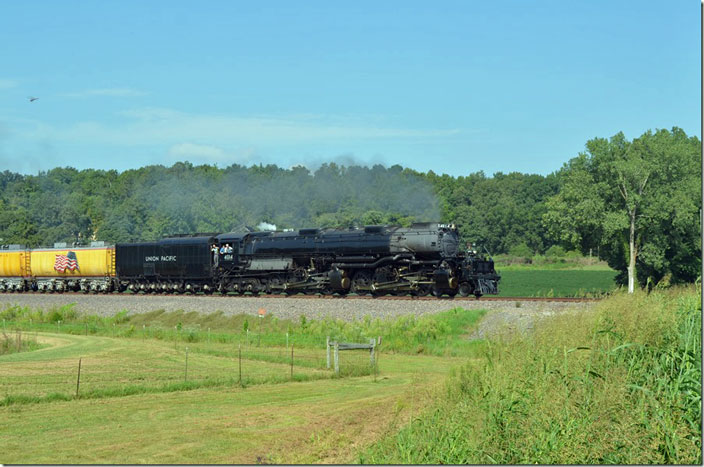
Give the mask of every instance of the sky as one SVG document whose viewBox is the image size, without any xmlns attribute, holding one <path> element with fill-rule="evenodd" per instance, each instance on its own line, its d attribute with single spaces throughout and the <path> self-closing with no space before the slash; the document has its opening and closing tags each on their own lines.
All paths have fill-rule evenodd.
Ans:
<svg viewBox="0 0 704 467">
<path fill-rule="evenodd" d="M 32 175 L 58 166 L 125 170 L 153 164 L 171 165 L 179 160 L 222 167 L 237 164 L 305 165 L 313 170 L 323 163 L 395 165 L 457 176 L 482 171 L 489 176 L 497 172 L 551 173 L 582 151 L 588 139 L 612 136 L 621 130 L 630 140 L 650 129 L 679 127 L 701 139 L 701 33 L 700 2 L 692 0 L 664 1 L 508 1 L 270 1 L 46 1 L 3 2 L 0 7 L 0 153 L 0 169 Z"/>
</svg>

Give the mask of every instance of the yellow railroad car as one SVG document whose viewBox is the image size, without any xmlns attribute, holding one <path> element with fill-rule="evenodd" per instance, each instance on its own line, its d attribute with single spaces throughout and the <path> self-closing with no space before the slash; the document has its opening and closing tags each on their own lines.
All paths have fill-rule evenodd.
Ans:
<svg viewBox="0 0 704 467">
<path fill-rule="evenodd" d="M 16 248 L 14 249 L 4 249 L 0 250 L 0 292 L 20 290 L 25 290 L 27 282 L 26 278 L 29 276 L 29 251 L 22 248 Z"/>
<path fill-rule="evenodd" d="M 0 251 L 0 277 L 24 277 L 28 275 L 26 268 L 25 261 L 28 252 L 26 250 L 4 251 Z"/>
<path fill-rule="evenodd" d="M 115 275 L 114 258 L 114 247 L 75 247 L 71 248 L 39 249 L 31 250 L 31 273 L 36 289 L 40 291 L 55 291 L 72 290 L 95 291 L 107 291 L 112 290 L 112 279 Z"/>
</svg>

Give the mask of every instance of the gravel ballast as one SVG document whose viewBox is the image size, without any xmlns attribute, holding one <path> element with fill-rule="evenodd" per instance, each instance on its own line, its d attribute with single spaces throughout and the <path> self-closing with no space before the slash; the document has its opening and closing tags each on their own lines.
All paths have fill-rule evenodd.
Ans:
<svg viewBox="0 0 704 467">
<path fill-rule="evenodd" d="M 345 298 L 299 298 L 191 296 L 145 295 L 89 295 L 29 294 L 1 294 L 0 299 L 0 309 L 15 305 L 44 309 L 75 303 L 75 310 L 81 313 L 111 316 L 125 309 L 131 314 L 151 312 L 156 310 L 210 313 L 221 311 L 227 315 L 246 314 L 257 315 L 259 309 L 264 308 L 269 316 L 298 321 L 303 314 L 309 321 L 327 317 L 349 321 L 360 320 L 367 315 L 373 318 L 390 319 L 409 314 L 420 316 L 444 311 L 458 307 L 469 309 L 485 309 L 489 311 L 470 338 L 477 339 L 488 338 L 506 330 L 523 332 L 531 330 L 540 320 L 558 313 L 570 311 L 590 311 L 595 303 L 546 302 L 531 301 L 519 302 L 514 300 L 498 301 L 451 300 L 447 299 L 427 300 L 385 300 Z"/>
</svg>

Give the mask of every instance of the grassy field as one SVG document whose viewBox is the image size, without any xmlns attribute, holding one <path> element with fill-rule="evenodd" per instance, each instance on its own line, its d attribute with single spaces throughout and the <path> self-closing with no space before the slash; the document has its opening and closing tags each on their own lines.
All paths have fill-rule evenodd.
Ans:
<svg viewBox="0 0 704 467">
<path fill-rule="evenodd" d="M 428 317 L 348 323 L 334 321 L 288 322 L 263 319 L 261 342 L 244 317 L 156 312 L 148 316 L 99 318 L 75 315 L 70 307 L 46 311 L 9 308 L 0 312 L 9 333 L 18 327 L 39 346 L 0 356 L 0 462 L 7 463 L 501 463 L 589 464 L 594 463 L 701 463 L 701 289 L 690 288 L 629 295 L 618 291 L 598 304 L 595 312 L 557 317 L 531 335 L 502 341 L 468 342 L 465 338 L 485 312 L 456 309 Z M 325 368 L 324 339 L 328 335 L 341 340 L 383 335 L 377 371 L 370 371 L 368 352 L 360 352 L 344 361 L 364 371 L 350 371 L 338 378 Z M 242 386 L 237 379 L 239 348 L 243 348 L 244 373 L 253 377 Z M 291 381 L 286 333 L 297 354 Z M 83 363 L 79 397 L 75 396 L 78 357 Z M 189 380 L 185 382 L 185 347 L 189 348 Z"/>
<path fill-rule="evenodd" d="M 526 262 L 529 258 L 518 258 L 507 255 L 496 255 L 495 260 L 495 266 L 502 278 L 499 287 L 500 292 L 499 296 L 513 297 L 598 297 L 617 289 L 614 279 L 618 272 L 609 267 L 606 263 L 594 258 L 584 257 L 580 255 L 571 254 L 561 258 L 540 256 L 530 257 L 530 263 Z"/>
<path fill-rule="evenodd" d="M 431 318 L 405 318 L 384 322 L 370 320 L 354 323 L 331 321 L 294 323 L 262 319 L 263 336 L 243 331 L 245 317 L 156 312 L 149 316 L 99 318 L 74 314 L 70 306 L 46 311 L 11 308 L 2 311 L 5 328 L 22 328 L 25 338 L 34 340 L 44 348 L 0 356 L 0 444 L 0 463 L 182 463 L 343 462 L 353 459 L 357 450 L 401 426 L 430 401 L 433 389 L 442 387 L 448 371 L 481 346 L 462 339 L 484 312 L 455 309 Z M 326 369 L 325 336 L 347 341 L 363 334 L 383 336 L 376 369 L 370 366 L 368 351 L 341 353 L 341 377 Z M 294 348 L 294 377 L 291 381 L 290 348 L 285 347 L 286 331 Z M 244 385 L 238 379 L 238 357 L 241 348 Z M 75 397 L 79 357 L 81 361 L 80 393 Z M 189 349 L 187 383 L 185 363 L 185 348 Z"/>
<path fill-rule="evenodd" d="M 461 363 L 459 358 L 381 354 L 378 376 L 333 378 L 330 371 L 318 370 L 322 379 L 252 385 L 243 388 L 235 384 L 199 388 L 182 386 L 171 391 L 156 386 L 154 391 L 140 394 L 123 394 L 117 391 L 89 392 L 87 397 L 47 398 L 14 401 L 0 408 L 0 439 L 3 445 L 0 463 L 171 463 L 343 462 L 354 457 L 358 449 L 405 423 L 427 403 L 430 389 L 441 385 L 450 367 Z M 76 357 L 84 355 L 86 376 L 100 370 L 100 377 L 118 383 L 135 384 L 127 375 L 107 376 L 117 369 L 124 370 L 126 362 L 141 360 L 146 353 L 152 361 L 161 355 L 171 356 L 172 344 L 107 337 L 40 334 L 36 337 L 50 346 L 40 351 L 48 360 L 36 367 L 37 357 L 16 361 L 1 360 L 3 390 L 42 391 L 46 364 L 53 359 L 52 373 L 69 370 L 66 380 L 51 382 L 69 394 L 75 389 Z M 147 380 L 171 379 L 171 372 L 157 367 Z M 194 366 L 213 368 L 212 357 L 193 359 Z M 275 368 L 250 361 L 251 368 L 279 373 Z M 131 374 L 146 376 L 141 370 Z M 85 385 L 89 387 L 92 381 L 87 377 Z M 29 376 L 24 386 L 19 383 Z M 123 360 L 114 362 L 119 354 Z"/>
<path fill-rule="evenodd" d="M 613 291 L 615 287 L 614 278 L 617 272 L 609 269 L 542 269 L 531 267 L 506 267 L 498 270 L 502 278 L 499 285 L 499 296 L 510 297 L 578 297 L 600 296 L 605 293 Z"/>
</svg>

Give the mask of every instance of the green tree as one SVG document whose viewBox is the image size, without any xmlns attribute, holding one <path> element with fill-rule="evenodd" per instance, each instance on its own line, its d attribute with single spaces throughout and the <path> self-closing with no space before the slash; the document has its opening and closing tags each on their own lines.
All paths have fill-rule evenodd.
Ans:
<svg viewBox="0 0 704 467">
<path fill-rule="evenodd" d="M 683 130 L 675 127 L 671 130 L 648 131 L 630 143 L 621 132 L 609 139 L 595 138 L 586 143 L 586 152 L 567 162 L 558 175 L 561 185 L 559 193 L 547 201 L 547 211 L 543 217 L 543 222 L 552 236 L 567 246 L 580 248 L 584 254 L 590 247 L 599 247 L 600 256 L 621 273 L 619 279 L 628 283 L 629 292 L 633 292 L 636 279 L 643 285 L 649 279 L 658 281 L 668 274 L 677 282 L 693 281 L 700 267 L 701 243 L 699 237 L 699 212 L 701 201 L 700 143 L 696 137 L 687 137 Z"/>
</svg>

